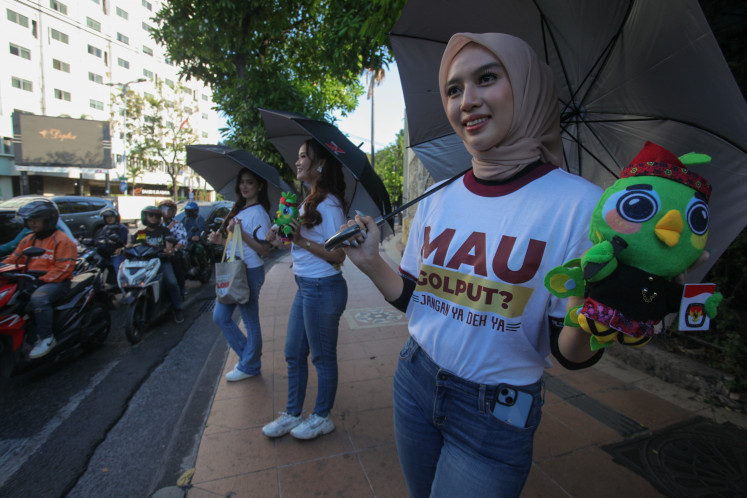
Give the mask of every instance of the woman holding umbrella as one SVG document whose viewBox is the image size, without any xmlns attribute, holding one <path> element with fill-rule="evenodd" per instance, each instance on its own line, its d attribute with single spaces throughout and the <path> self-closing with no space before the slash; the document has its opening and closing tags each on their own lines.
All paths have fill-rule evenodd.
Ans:
<svg viewBox="0 0 747 498">
<path fill-rule="evenodd" d="M 270 228 L 271 223 L 268 213 L 270 206 L 267 191 L 267 182 L 244 167 L 239 173 L 235 183 L 235 191 L 237 198 L 231 210 L 225 219 L 219 231 L 211 233 L 208 240 L 212 243 L 224 244 L 222 233 L 226 231 L 232 232 L 236 226 L 240 226 L 243 249 L 243 261 L 246 265 L 247 279 L 250 291 L 249 300 L 243 304 L 226 304 L 216 301 L 213 314 L 213 321 L 220 327 L 230 346 L 238 355 L 239 361 L 231 372 L 226 374 L 226 380 L 231 382 L 243 380 L 258 375 L 261 367 L 262 339 L 258 310 L 259 293 L 265 278 L 263 258 L 269 252 L 270 247 L 253 239 L 252 234 L 255 227 L 260 226 L 259 235 Z M 237 305 L 248 336 L 243 334 L 231 317 Z M 230 244 L 225 250 L 231 251 Z"/>
<path fill-rule="evenodd" d="M 310 191 L 300 207 L 300 221 L 292 221 L 293 231 L 291 235 L 293 268 L 298 289 L 291 308 L 284 352 L 288 370 L 288 397 L 286 410 L 275 420 L 263 427 L 263 433 L 268 437 L 279 437 L 289 433 L 299 439 L 312 439 L 331 432 L 336 428 L 329 415 L 335 400 L 338 379 L 337 344 L 339 321 L 347 301 L 347 285 L 341 274 L 340 266 L 346 257 L 342 249 L 329 252 L 324 248 L 324 243 L 346 219 L 344 198 L 345 186 L 341 164 L 316 140 L 308 140 L 300 146 L 296 163 L 297 178 Z M 313 412 L 305 419 L 301 417 L 308 378 L 308 353 L 316 369 L 318 380 L 317 396 Z M 278 247 L 282 247 L 276 228 L 268 232 L 266 239 Z"/>
<path fill-rule="evenodd" d="M 562 325 L 567 307 L 580 303 L 566 303 L 551 296 L 543 286 L 543 277 L 551 268 L 583 253 L 588 247 L 587 226 L 601 189 L 556 167 L 562 163 L 558 104 L 551 73 L 526 43 L 508 34 L 454 34 L 444 51 L 439 76 L 441 97 L 449 122 L 473 157 L 471 171 L 421 202 L 414 218 L 398 275 L 379 257 L 378 229 L 372 217 L 357 216 L 355 221 L 362 229 L 345 251 L 391 303 L 408 313 L 410 338 L 402 350 L 394 379 L 394 423 L 399 457 L 411 497 L 438 496 L 519 496 L 530 469 L 534 434 L 540 420 L 544 389 L 541 377 L 550 352 L 565 367 L 575 369 L 592 365 L 601 355 L 590 350 L 588 336 L 580 329 Z"/>
</svg>

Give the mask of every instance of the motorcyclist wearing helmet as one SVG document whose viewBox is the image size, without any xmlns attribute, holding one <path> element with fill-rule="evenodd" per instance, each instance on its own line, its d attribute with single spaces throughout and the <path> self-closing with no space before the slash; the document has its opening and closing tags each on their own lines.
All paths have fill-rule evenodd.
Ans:
<svg viewBox="0 0 747 498">
<path fill-rule="evenodd" d="M 172 235 L 162 223 L 162 210 L 155 206 L 147 206 L 141 210 L 141 221 L 145 228 L 137 231 L 132 237 L 130 245 L 143 244 L 157 248 L 171 257 L 174 253 L 174 246 L 166 239 Z M 181 324 L 184 320 L 182 308 L 183 302 L 179 286 L 175 274 L 172 262 L 173 258 L 169 257 L 161 260 L 161 270 L 163 274 L 166 290 L 173 307 L 174 321 Z"/>
<path fill-rule="evenodd" d="M 182 296 L 186 296 L 185 283 L 185 273 L 183 249 L 186 247 L 188 241 L 186 229 L 182 223 L 174 219 L 177 208 L 176 203 L 172 200 L 167 199 L 160 201 L 158 206 L 161 210 L 163 217 L 163 225 L 168 228 L 172 236 L 178 240 L 175 249 L 178 257 L 172 258 L 172 263 Z"/>
<path fill-rule="evenodd" d="M 183 224 L 190 239 L 196 242 L 200 239 L 200 235 L 205 229 L 205 221 L 203 217 L 199 215 L 199 207 L 197 203 L 193 201 L 191 201 L 186 204 L 184 209 L 186 217 Z M 192 232 L 192 228 L 198 228 L 195 233 Z"/>
<path fill-rule="evenodd" d="M 107 280 L 110 285 L 116 283 L 116 278 L 121 262 L 125 259 L 122 254 L 124 247 L 128 240 L 129 236 L 129 232 L 128 227 L 121 223 L 120 216 L 116 209 L 112 208 L 106 208 L 100 214 L 104 221 L 104 225 L 99 232 L 96 238 L 96 244 L 97 250 L 103 258 L 102 263 L 102 268 L 109 267 L 110 271 Z"/>
<path fill-rule="evenodd" d="M 193 242 L 192 249 L 194 256 L 200 266 L 206 264 L 205 247 L 199 243 L 201 235 L 205 229 L 205 221 L 203 217 L 199 215 L 199 207 L 196 202 L 190 201 L 185 206 L 184 210 L 186 215 L 183 224 L 190 240 Z M 192 271 L 197 271 L 197 269 L 193 269 Z"/>
<path fill-rule="evenodd" d="M 22 239 L 16 248 L 3 262 L 9 264 L 26 264 L 29 270 L 46 272 L 36 280 L 40 284 L 31 294 L 29 304 L 34 316 L 38 340 L 29 354 L 29 358 L 39 358 L 50 352 L 56 344 L 52 329 L 53 311 L 53 303 L 64 295 L 70 288 L 70 284 L 77 257 L 77 247 L 74 241 L 58 228 L 59 213 L 55 204 L 47 199 L 40 199 L 28 203 L 18 210 L 18 215 L 24 220 L 24 224 L 31 232 Z M 43 255 L 28 259 L 22 253 L 27 247 L 40 247 L 46 251 Z"/>
</svg>

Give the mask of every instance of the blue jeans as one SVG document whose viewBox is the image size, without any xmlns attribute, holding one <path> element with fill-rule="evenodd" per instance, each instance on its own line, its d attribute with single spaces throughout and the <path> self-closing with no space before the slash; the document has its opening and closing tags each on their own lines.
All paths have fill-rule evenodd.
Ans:
<svg viewBox="0 0 747 498">
<path fill-rule="evenodd" d="M 259 374 L 261 369 L 262 339 L 259 317 L 258 303 L 260 290 L 265 280 L 264 266 L 246 269 L 249 288 L 249 301 L 244 304 L 226 304 L 216 301 L 212 319 L 221 329 L 230 347 L 235 351 L 239 358 L 237 369 L 244 373 L 255 375 Z M 233 321 L 232 316 L 237 305 L 247 333 L 247 337 L 242 333 L 237 324 Z"/>
<path fill-rule="evenodd" d="M 340 273 L 329 277 L 321 278 L 307 278 L 296 276 L 298 290 L 291 308 L 284 352 L 288 368 L 288 394 L 287 413 L 297 415 L 302 412 L 308 378 L 308 356 L 311 351 L 311 360 L 316 369 L 318 380 L 318 387 L 314 413 L 326 418 L 334 404 L 338 380 L 337 345 L 339 321 L 347 303 L 347 284 Z"/>
<path fill-rule="evenodd" d="M 54 310 L 54 303 L 63 297 L 69 290 L 71 286 L 70 279 L 60 282 L 44 283 L 33 292 L 30 298 L 29 303 L 30 309 L 33 311 L 38 339 L 44 339 L 50 337 L 53 333 L 52 329 Z"/>
<path fill-rule="evenodd" d="M 460 378 L 440 368 L 411 337 L 402 349 L 394 379 L 394 426 L 399 459 L 411 497 L 518 497 L 529 473 L 532 462 L 533 438 L 541 417 L 542 393 L 542 381 L 519 388 L 532 394 L 534 402 L 529 415 L 526 428 L 518 428 L 498 420 L 491 414 L 490 407 L 496 396 L 497 386 L 480 385 Z"/>
<path fill-rule="evenodd" d="M 175 275 L 171 260 L 161 259 L 161 273 L 162 271 L 165 289 L 175 310 L 181 310 L 183 305 L 182 300 L 182 294 Z"/>
</svg>

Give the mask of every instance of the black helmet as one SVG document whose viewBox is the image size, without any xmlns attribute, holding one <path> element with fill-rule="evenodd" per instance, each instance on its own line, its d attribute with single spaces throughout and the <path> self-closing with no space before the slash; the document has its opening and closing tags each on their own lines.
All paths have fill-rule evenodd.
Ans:
<svg viewBox="0 0 747 498">
<path fill-rule="evenodd" d="M 105 208 L 100 214 L 105 223 L 106 221 L 106 217 L 109 216 L 114 216 L 116 221 L 114 222 L 116 223 L 120 223 L 120 216 L 116 209 L 110 208 Z"/>
<path fill-rule="evenodd" d="M 162 212 L 158 207 L 154 206 L 147 206 L 141 210 L 141 221 L 145 226 L 152 227 L 159 225 L 161 222 Z M 156 214 L 159 218 L 156 223 L 149 223 L 147 218 L 147 214 Z"/>
<path fill-rule="evenodd" d="M 186 214 L 187 217 L 192 218 L 196 218 L 198 215 L 199 207 L 197 203 L 193 201 L 189 201 L 185 206 L 184 210 Z"/>
<path fill-rule="evenodd" d="M 45 238 L 53 234 L 56 229 L 56 226 L 59 219 L 59 212 L 57 207 L 50 199 L 39 199 L 30 202 L 21 207 L 18 211 L 18 215 L 24 220 L 24 224 L 28 229 L 28 220 L 31 218 L 39 218 L 43 220 L 43 228 L 41 232 L 36 235 L 40 238 Z"/>
</svg>

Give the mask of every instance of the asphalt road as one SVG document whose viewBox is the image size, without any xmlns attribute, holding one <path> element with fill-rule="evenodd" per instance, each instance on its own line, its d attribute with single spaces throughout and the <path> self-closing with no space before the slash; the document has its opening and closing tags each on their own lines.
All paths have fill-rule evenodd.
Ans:
<svg viewBox="0 0 747 498">
<path fill-rule="evenodd" d="M 220 331 L 213 323 L 214 285 L 212 281 L 205 285 L 190 281 L 184 323 L 176 325 L 168 315 L 148 332 L 139 344 L 131 346 L 124 336 L 122 309 L 114 310 L 112 330 L 104 346 L 99 350 L 16 377 L 0 389 L 0 496 L 88 497 L 97 496 L 123 497 L 148 496 L 162 488 L 173 486 L 184 471 L 193 467 L 204 425 L 228 349 Z M 276 258 L 274 254 L 266 259 L 267 271 Z"/>
</svg>

